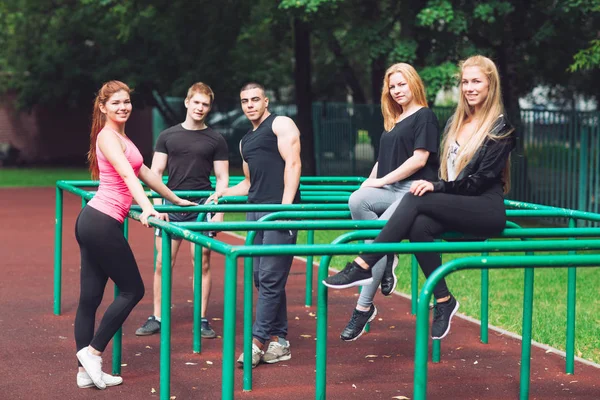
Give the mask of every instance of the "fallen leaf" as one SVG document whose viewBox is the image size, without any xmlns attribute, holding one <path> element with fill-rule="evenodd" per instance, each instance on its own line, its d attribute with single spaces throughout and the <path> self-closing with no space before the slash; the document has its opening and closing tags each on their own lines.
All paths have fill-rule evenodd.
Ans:
<svg viewBox="0 0 600 400">
<path fill-rule="evenodd" d="M 401 400 L 409 400 L 409 398 L 404 396 L 395 396 L 393 397 L 392 398 L 392 399 Z"/>
<path fill-rule="evenodd" d="M 313 336 L 306 334 L 301 334 L 303 335 L 299 335 L 304 338 L 309 338 Z"/>
<path fill-rule="evenodd" d="M 220 321 L 223 319 L 219 318 L 216 317 L 211 319 L 214 321 Z"/>
<path fill-rule="evenodd" d="M 198 365 L 198 363 L 190 362 L 186 362 L 185 365 Z"/>
<path fill-rule="evenodd" d="M 193 303 L 193 301 L 191 300 L 187 300 L 188 303 Z"/>
<path fill-rule="evenodd" d="M 135 356 L 140 356 L 143 354 L 141 353 L 135 353 Z"/>
<path fill-rule="evenodd" d="M 357 388 L 355 384 L 352 384 L 352 387 L 356 389 Z"/>
<path fill-rule="evenodd" d="M 311 311 L 308 315 L 312 317 L 316 316 L 316 314 L 312 312 Z"/>
<path fill-rule="evenodd" d="M 176 400 L 176 396 L 172 396 L 171 395 L 170 400 Z"/>
<path fill-rule="evenodd" d="M 206 368 L 201 368 L 201 370 L 205 371 L 208 369 Z"/>
<path fill-rule="evenodd" d="M 571 381 L 568 383 L 578 383 L 578 381 L 574 380 L 576 381 Z"/>
<path fill-rule="evenodd" d="M 146 346 L 147 349 L 152 349 L 152 347 L 150 346 Z"/>
<path fill-rule="evenodd" d="M 374 355 L 370 354 L 372 355 L 366 355 L 365 358 L 377 358 L 378 356 L 379 355 Z"/>
<path fill-rule="evenodd" d="M 396 326 L 393 325 L 389 326 L 388 330 L 389 329 L 395 329 L 395 327 Z"/>
<path fill-rule="evenodd" d="M 153 388 L 151 388 L 151 392 L 152 394 L 156 393 L 156 390 Z"/>
<path fill-rule="evenodd" d="M 122 367 L 126 367 L 128 365 L 126 364 L 121 364 Z"/>
<path fill-rule="evenodd" d="M 383 358 L 391 358 L 391 355 L 382 355 Z"/>
<path fill-rule="evenodd" d="M 383 321 L 383 318 L 380 317 L 379 319 L 378 317 L 378 321 Z"/>
<path fill-rule="evenodd" d="M 295 318 L 295 320 L 299 320 L 300 319 L 297 315 Z"/>
<path fill-rule="evenodd" d="M 478 364 L 478 361 L 476 361 L 475 360 L 474 365 Z"/>
<path fill-rule="evenodd" d="M 459 350 L 463 348 L 464 347 L 460 346 L 455 349 L 458 350 Z"/>
<path fill-rule="evenodd" d="M 213 365 L 213 362 L 212 361 L 208 361 L 207 359 L 206 364 L 211 365 Z"/>
<path fill-rule="evenodd" d="M 547 349 L 545 353 L 548 354 L 548 353 L 552 353 L 554 351 L 550 348 L 548 349 Z"/>
<path fill-rule="evenodd" d="M 64 340 L 68 338 L 63 336 L 58 336 L 58 338 Z"/>
</svg>

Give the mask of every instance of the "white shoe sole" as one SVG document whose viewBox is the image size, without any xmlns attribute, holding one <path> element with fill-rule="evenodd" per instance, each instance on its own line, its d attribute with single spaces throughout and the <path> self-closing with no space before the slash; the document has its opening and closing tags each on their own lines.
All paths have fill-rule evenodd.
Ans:
<svg viewBox="0 0 600 400">
<path fill-rule="evenodd" d="M 273 360 L 267 361 L 263 359 L 262 361 L 265 363 L 269 364 L 278 363 L 276 362 L 286 361 L 291 359 L 291 354 L 287 354 L 287 355 L 282 356 Z"/>
<path fill-rule="evenodd" d="M 91 388 L 95 387 L 95 385 L 91 379 L 90 379 L 88 383 L 86 380 L 86 383 L 80 385 L 78 382 L 77 386 L 82 389 Z M 123 383 L 123 379 L 122 378 L 116 382 L 112 383 L 107 383 L 107 382 L 103 380 L 105 382 L 106 386 L 107 387 L 111 387 L 120 385 Z"/>
<path fill-rule="evenodd" d="M 365 332 L 367 324 L 368 324 L 372 321 L 373 321 L 377 314 L 377 308 L 375 307 L 373 315 L 370 317 L 361 331 L 355 338 L 349 339 L 343 339 L 340 335 L 341 340 L 348 342 L 355 341 L 361 337 Z"/>
<path fill-rule="evenodd" d="M 435 340 L 439 340 L 444 338 L 445 337 L 446 337 L 450 330 L 451 324 L 451 322 L 458 309 L 460 304 L 458 303 L 460 302 L 456 301 L 456 305 L 452 312 L 450 317 L 449 320 L 448 326 L 446 330 L 441 336 L 437 337 L 432 336 L 432 339 Z"/>
<path fill-rule="evenodd" d="M 336 289 L 344 289 L 357 286 L 363 286 L 371 284 L 373 282 L 373 278 L 371 276 L 370 278 L 357 281 L 348 284 L 342 285 L 333 285 L 328 283 L 327 284 L 325 280 L 322 281 L 323 284 L 329 288 Z"/>
</svg>

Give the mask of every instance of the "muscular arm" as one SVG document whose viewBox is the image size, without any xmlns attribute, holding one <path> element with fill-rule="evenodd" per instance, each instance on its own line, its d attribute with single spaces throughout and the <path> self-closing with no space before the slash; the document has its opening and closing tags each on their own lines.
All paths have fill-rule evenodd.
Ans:
<svg viewBox="0 0 600 400">
<path fill-rule="evenodd" d="M 294 122 L 288 117 L 279 116 L 275 119 L 272 126 L 274 134 L 277 136 L 278 148 L 280 154 L 285 163 L 284 176 L 284 190 L 282 198 L 282 204 L 292 204 L 299 186 L 301 171 L 300 146 L 300 133 Z"/>
</svg>

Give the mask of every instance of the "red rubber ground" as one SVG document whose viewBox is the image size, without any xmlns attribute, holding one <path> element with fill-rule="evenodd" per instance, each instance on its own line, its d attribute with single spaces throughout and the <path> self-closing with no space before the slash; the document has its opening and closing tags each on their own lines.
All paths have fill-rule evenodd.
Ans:
<svg viewBox="0 0 600 400">
<path fill-rule="evenodd" d="M 130 240 L 147 287 L 147 294 L 124 325 L 122 374 L 124 385 L 103 390 L 77 388 L 75 381 L 76 365 L 73 323 L 77 304 L 79 271 L 78 251 L 73 232 L 75 220 L 81 205 L 80 198 L 65 193 L 64 222 L 62 316 L 53 316 L 53 262 L 54 188 L 44 189 L 0 189 L 1 258 L 0 299 L 0 399 L 151 399 L 159 397 L 159 336 L 140 338 L 133 333 L 152 312 L 152 231 L 134 222 L 130 228 Z M 414 317 L 410 315 L 410 302 L 398 296 L 376 298 L 379 315 L 372 325 L 372 331 L 355 342 L 345 343 L 338 338 L 347 321 L 356 300 L 355 290 L 330 291 L 329 308 L 327 399 L 390 399 L 400 395 L 412 399 L 414 340 Z M 479 326 L 456 318 L 451 333 L 442 343 L 442 362 L 429 367 L 428 399 L 517 399 L 519 392 L 520 341 L 491 332 L 489 345 L 479 343 Z M 289 307 L 289 338 L 292 348 L 292 360 L 283 363 L 259 366 L 254 371 L 253 392 L 245 393 L 241 391 L 242 371 L 236 368 L 236 399 L 314 399 L 315 335 L 315 307 L 304 308 L 304 264 L 296 260 L 287 287 Z M 174 277 L 173 296 L 172 374 L 171 395 L 178 399 L 220 399 L 222 339 L 204 340 L 202 354 L 191 354 L 192 310 L 191 263 L 187 246 L 179 257 Z M 533 347 L 530 399 L 600 399 L 599 369 L 578 363 L 574 375 L 565 375 L 563 358 Z M 214 283 L 209 313 L 214 329 L 220 334 L 222 330 L 223 257 L 215 255 L 213 259 Z M 237 354 L 241 350 L 242 310 L 240 285 L 238 304 Z M 113 286 L 109 285 L 99 316 L 112 298 Z M 112 349 L 110 345 L 105 354 L 105 370 L 110 371 Z M 240 243 L 236 238 L 223 234 L 220 239 Z"/>
</svg>

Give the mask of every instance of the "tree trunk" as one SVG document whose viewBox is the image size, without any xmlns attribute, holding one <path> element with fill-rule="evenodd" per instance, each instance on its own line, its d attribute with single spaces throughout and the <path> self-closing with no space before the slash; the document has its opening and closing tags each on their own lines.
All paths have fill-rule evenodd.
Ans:
<svg viewBox="0 0 600 400">
<path fill-rule="evenodd" d="M 295 17 L 294 22 L 294 36 L 295 68 L 294 72 L 297 113 L 296 121 L 301 134 L 301 141 L 302 175 L 314 175 L 316 171 L 315 159 L 314 136 L 312 118 L 311 66 L 310 35 L 310 28 L 307 23 Z"/>
</svg>

